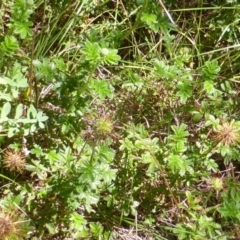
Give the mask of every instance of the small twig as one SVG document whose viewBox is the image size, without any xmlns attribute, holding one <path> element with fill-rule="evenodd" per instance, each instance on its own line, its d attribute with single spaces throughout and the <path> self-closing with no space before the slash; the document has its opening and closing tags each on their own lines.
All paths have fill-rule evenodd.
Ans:
<svg viewBox="0 0 240 240">
<path fill-rule="evenodd" d="M 166 8 L 161 0 L 159 0 L 160 5 L 161 5 L 165 12 L 171 22 L 171 23 L 175 25 L 175 23 L 170 14 Z"/>
</svg>

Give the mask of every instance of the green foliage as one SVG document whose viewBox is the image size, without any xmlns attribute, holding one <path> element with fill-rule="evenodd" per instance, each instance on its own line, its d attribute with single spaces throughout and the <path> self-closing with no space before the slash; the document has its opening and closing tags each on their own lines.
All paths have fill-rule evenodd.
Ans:
<svg viewBox="0 0 240 240">
<path fill-rule="evenodd" d="M 47 82 L 55 80 L 54 79 L 54 78 L 56 71 L 56 67 L 53 61 L 52 63 L 49 59 L 44 58 L 42 62 L 41 62 L 38 60 L 33 61 L 33 65 L 36 67 L 37 73 L 36 71 L 36 76 L 38 79 L 42 79 L 42 78 L 46 80 Z"/>
<path fill-rule="evenodd" d="M 202 70 L 203 74 L 203 77 L 207 79 L 214 80 L 216 79 L 220 70 L 220 67 L 218 65 L 217 60 L 212 60 L 214 61 L 206 61 L 204 65 Z"/>
<path fill-rule="evenodd" d="M 240 118 L 239 109 L 239 35 L 238 26 L 240 14 L 238 3 L 214 1 L 214 3 L 178 1 L 64 1 L 2 0 L 0 13 L 2 29 L 0 36 L 0 142 L 2 151 L 0 155 L 1 179 L 0 222 L 4 212 L 19 217 L 24 235 L 13 234 L 13 239 L 160 239 L 239 239 L 239 166 Z M 14 171 L 19 161 L 22 165 L 22 172 Z"/>
<path fill-rule="evenodd" d="M 10 36 L 6 35 L 3 42 L 1 42 L 0 48 L 2 53 L 1 55 L 3 58 L 4 54 L 9 55 L 10 55 L 16 51 L 19 47 L 17 39 L 13 36 Z"/>
<path fill-rule="evenodd" d="M 238 186 L 234 186 L 232 183 L 229 187 L 228 191 L 224 192 L 222 195 L 222 202 L 223 202 L 222 206 L 219 207 L 218 210 L 223 218 L 227 219 L 231 219 L 231 221 L 236 222 L 238 222 L 240 217 L 239 212 L 240 205 L 239 204 L 239 200 L 240 196 L 238 190 Z"/>
<path fill-rule="evenodd" d="M 11 3 L 11 13 L 12 15 L 10 23 L 8 24 L 9 30 L 15 32 L 13 33 L 19 35 L 21 39 L 24 39 L 28 37 L 32 36 L 33 32 L 31 28 L 34 22 L 30 21 L 30 17 L 33 12 L 35 7 L 32 1 L 18 0 L 13 3 Z"/>
<path fill-rule="evenodd" d="M 177 224 L 175 229 L 173 229 L 173 232 L 177 234 L 180 240 L 181 239 L 209 239 L 207 238 L 214 239 L 223 239 L 221 240 L 227 239 L 226 236 L 222 235 L 221 230 L 221 225 L 215 222 L 214 222 L 213 218 L 209 217 L 206 215 L 202 213 L 198 213 L 199 210 L 202 210 L 202 207 L 200 205 L 201 198 L 199 197 L 195 197 L 190 193 L 192 192 L 187 191 L 186 194 L 188 206 L 186 206 L 182 205 L 181 208 L 185 209 L 189 215 L 189 216 L 186 223 L 185 224 L 181 223 Z"/>
<path fill-rule="evenodd" d="M 117 54 L 117 49 L 101 48 L 98 43 L 95 42 L 93 43 L 87 40 L 82 50 L 81 51 L 86 60 L 90 62 L 90 64 L 96 67 L 100 65 L 116 65 L 121 58 Z"/>
<path fill-rule="evenodd" d="M 106 97 L 111 98 L 113 97 L 113 93 L 114 89 L 107 81 L 108 80 L 101 79 L 103 80 L 95 79 L 89 82 L 90 89 L 91 87 L 93 91 L 101 100 L 104 100 Z"/>
<path fill-rule="evenodd" d="M 161 31 L 166 35 L 170 34 L 169 33 L 169 30 L 174 30 L 175 28 L 175 26 L 171 23 L 170 22 L 168 18 L 160 13 L 160 12 L 156 14 L 144 12 L 141 17 L 141 20 L 152 30 L 156 33 L 160 30 Z"/>
</svg>

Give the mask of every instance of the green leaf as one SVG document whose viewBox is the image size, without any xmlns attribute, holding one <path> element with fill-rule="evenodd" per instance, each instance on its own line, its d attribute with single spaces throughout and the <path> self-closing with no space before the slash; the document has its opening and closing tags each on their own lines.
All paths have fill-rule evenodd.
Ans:
<svg viewBox="0 0 240 240">
<path fill-rule="evenodd" d="M 112 98 L 114 89 L 113 88 L 108 82 L 107 80 L 94 80 L 90 83 L 91 85 L 91 86 L 94 90 L 95 93 L 98 94 L 101 100 L 105 99 L 107 97 Z"/>
<path fill-rule="evenodd" d="M 175 141 L 180 141 L 184 140 L 185 137 L 189 136 L 189 133 L 190 132 L 186 131 L 186 127 L 188 127 L 184 124 L 179 125 L 181 126 L 173 126 L 175 125 L 171 126 L 171 127 L 175 135 L 171 135 L 170 138 L 171 139 Z"/>
<path fill-rule="evenodd" d="M 16 111 L 14 119 L 18 119 L 22 116 L 23 110 L 23 104 L 19 104 L 16 109 Z"/>
<path fill-rule="evenodd" d="M 224 206 L 218 208 L 217 207 L 218 213 L 219 211 L 222 216 L 222 217 L 227 218 L 231 218 L 240 220 L 240 211 L 239 207 L 236 203 L 235 201 L 227 202 L 226 200 L 224 203 Z"/>
<path fill-rule="evenodd" d="M 31 149 L 31 154 L 35 154 L 38 158 L 39 157 L 43 155 L 43 151 L 41 147 L 37 145 L 36 146 L 35 144 L 33 149 Z"/>
<path fill-rule="evenodd" d="M 37 111 L 33 105 L 31 103 L 29 109 L 28 107 L 27 115 L 28 119 L 31 119 L 31 114 L 32 116 L 32 118 L 36 118 L 37 116 Z"/>
<path fill-rule="evenodd" d="M 173 146 L 175 147 L 174 150 L 176 153 L 182 153 L 186 151 L 187 149 L 187 147 L 185 145 L 185 141 L 179 141 Z"/>
<path fill-rule="evenodd" d="M 17 74 L 18 75 L 14 76 L 14 80 L 11 79 L 7 77 L 0 77 L 0 84 L 7 85 L 11 85 L 9 86 L 20 88 L 20 87 L 24 88 L 28 86 L 27 79 L 25 78 L 21 75 Z M 16 82 L 14 81 L 15 79 L 16 77 Z"/>
<path fill-rule="evenodd" d="M 218 165 L 215 160 L 211 159 L 206 159 L 204 162 L 204 164 L 206 167 L 208 171 L 210 171 L 217 172 L 218 170 Z"/>
<path fill-rule="evenodd" d="M 169 30 L 175 30 L 176 28 L 176 26 L 171 23 L 168 18 L 169 17 L 162 15 L 164 14 L 159 14 L 158 17 L 158 22 L 155 27 L 156 30 L 156 27 L 160 28 L 165 35 L 169 35 Z"/>
<path fill-rule="evenodd" d="M 181 100 L 181 101 L 183 104 L 186 103 L 187 99 L 192 96 L 192 88 L 190 83 L 188 82 L 185 82 L 178 84 L 177 87 L 179 90 L 177 92 L 177 96 L 179 96 Z"/>
<path fill-rule="evenodd" d="M 55 235 L 53 234 L 57 233 L 58 230 L 57 229 L 55 225 L 56 224 L 50 223 L 46 223 L 45 226 L 51 235 Z"/>
<path fill-rule="evenodd" d="M 17 123 L 21 123 L 25 124 L 34 123 L 32 124 L 37 123 L 37 120 L 36 119 L 26 118 L 24 119 L 19 119 L 18 118 Z"/>
<path fill-rule="evenodd" d="M 204 65 L 202 70 L 203 74 L 203 77 L 206 81 L 206 79 L 213 80 L 217 78 L 218 74 L 219 73 L 221 69 L 218 65 L 218 63 L 216 59 L 215 59 L 211 61 L 206 61 Z"/>
<path fill-rule="evenodd" d="M 212 80 L 208 80 L 204 82 L 204 91 L 205 89 L 206 93 L 211 94 L 215 92 L 216 90 L 214 87 L 214 82 Z"/>
<path fill-rule="evenodd" d="M 155 71 L 161 78 L 172 79 L 176 78 L 177 75 L 181 74 L 181 72 L 175 65 L 171 66 L 164 63 L 166 62 L 162 61 L 159 61 L 157 58 L 154 62 L 154 65 Z"/>
<path fill-rule="evenodd" d="M 160 14 L 144 13 L 141 18 L 141 20 L 145 23 L 156 33 L 161 29 L 164 34 L 167 35 L 169 31 L 169 30 L 173 30 L 177 28 L 174 25 L 168 21 L 170 20 L 165 16 L 161 14 Z"/>
<path fill-rule="evenodd" d="M 41 62 L 38 60 L 34 60 L 33 63 L 35 67 L 36 65 L 37 70 L 36 75 L 38 79 L 42 79 L 43 78 L 47 80 L 48 81 L 53 81 L 55 76 L 56 70 L 56 68 L 55 63 L 48 58 L 44 58 L 42 62 Z"/>
<path fill-rule="evenodd" d="M 42 129 L 46 126 L 41 122 L 38 122 L 39 127 Z"/>
<path fill-rule="evenodd" d="M 19 94 L 19 90 L 16 88 L 11 88 L 12 98 L 14 99 L 18 98 Z"/>
<path fill-rule="evenodd" d="M 37 128 L 36 125 L 32 124 L 30 128 L 30 131 L 31 133 L 36 131 Z"/>
<path fill-rule="evenodd" d="M 175 228 L 172 229 L 173 233 L 177 234 L 179 240 L 181 240 L 188 239 L 189 237 L 189 231 L 186 226 L 186 224 L 178 224 L 180 223 L 176 224 Z"/>
<path fill-rule="evenodd" d="M 168 167 L 173 171 L 171 172 L 175 173 L 179 172 L 179 168 L 180 170 L 182 165 L 183 165 L 183 161 L 182 157 L 178 155 L 173 155 L 173 154 L 169 156 L 168 159 Z"/>
<path fill-rule="evenodd" d="M 91 233 L 96 237 L 102 236 L 101 235 L 103 231 L 103 226 L 98 222 L 96 223 L 91 223 L 90 225 Z"/>
<path fill-rule="evenodd" d="M 3 93 L 0 92 L 0 99 L 3 99 L 7 101 L 12 101 L 12 98 L 11 94 Z"/>
<path fill-rule="evenodd" d="M 16 38 L 12 36 L 6 35 L 4 39 L 4 41 L 0 46 L 0 51 L 1 49 L 4 53 L 9 54 L 10 54 L 15 51 L 19 48 L 18 42 Z"/>
<path fill-rule="evenodd" d="M 92 212 L 94 211 L 91 205 L 94 205 L 98 203 L 99 199 L 99 197 L 92 193 L 88 192 L 81 192 L 79 195 L 80 199 L 84 199 L 85 201 L 85 207 L 88 213 Z"/>
<path fill-rule="evenodd" d="M 26 170 L 30 171 L 31 172 L 36 172 L 37 171 L 37 167 L 33 165 L 29 164 L 26 165 Z"/>
<path fill-rule="evenodd" d="M 114 65 L 118 64 L 118 63 L 121 59 L 122 58 L 118 55 L 117 54 L 117 50 L 113 49 L 102 48 L 101 50 L 102 58 L 102 62 L 107 65 Z"/>
<path fill-rule="evenodd" d="M 37 114 L 37 117 L 36 117 L 39 122 L 42 122 L 47 120 L 48 118 L 48 116 L 43 116 L 43 112 L 41 111 L 40 110 Z"/>
<path fill-rule="evenodd" d="M 110 169 L 108 164 L 102 164 L 99 169 L 99 171 L 102 177 L 103 182 L 107 184 L 110 184 L 116 177 L 117 170 L 115 169 Z"/>
<path fill-rule="evenodd" d="M 70 217 L 71 221 L 71 228 L 76 229 L 81 229 L 85 224 L 86 226 L 87 222 L 82 215 L 81 215 L 77 213 L 72 213 Z"/>
<path fill-rule="evenodd" d="M 32 36 L 32 30 L 30 28 L 33 24 L 33 23 L 29 21 L 23 22 L 18 21 L 14 21 L 14 32 L 20 35 L 21 38 L 24 39 L 29 36 Z"/>
<path fill-rule="evenodd" d="M 90 63 L 94 65 L 98 65 L 100 62 L 101 58 L 100 54 L 101 50 L 99 45 L 97 44 L 99 43 L 92 43 L 88 40 L 87 40 L 82 50 L 81 51 L 85 57 Z"/>
<path fill-rule="evenodd" d="M 141 20 L 149 26 L 151 26 L 156 23 L 157 23 L 157 16 L 154 14 L 148 13 L 144 13 L 141 18 Z"/>
<path fill-rule="evenodd" d="M 206 121 L 205 126 L 210 126 L 212 125 L 214 130 L 217 130 L 219 128 L 220 120 L 220 119 L 214 117 L 213 115 L 209 114 L 210 115 L 206 115 Z"/>
<path fill-rule="evenodd" d="M 24 88 L 28 87 L 28 82 L 26 78 L 22 77 L 20 79 L 19 77 L 16 81 L 16 86 L 19 88 Z"/>
<path fill-rule="evenodd" d="M 89 183 L 93 182 L 95 178 L 98 174 L 98 173 L 97 169 L 98 170 L 95 166 L 96 165 L 94 165 L 89 162 L 85 162 L 83 166 L 81 168 L 82 176 L 81 174 L 80 181 L 83 183 Z"/>
<path fill-rule="evenodd" d="M 56 65 L 56 69 L 57 68 L 63 72 L 67 70 L 67 65 L 64 61 L 64 60 L 60 58 L 61 59 L 55 59 L 53 60 Z"/>
<path fill-rule="evenodd" d="M 14 136 L 18 131 L 18 128 L 10 128 L 8 131 L 8 138 L 10 138 Z"/>
<path fill-rule="evenodd" d="M 0 77 L 0 84 L 13 86 L 17 86 L 17 85 L 14 81 L 7 77 Z"/>
<path fill-rule="evenodd" d="M 132 142 L 132 141 L 127 138 L 123 139 L 125 140 L 120 140 L 121 146 L 120 145 L 120 150 L 125 150 L 125 149 L 130 151 L 135 149 L 135 147 Z"/>
<path fill-rule="evenodd" d="M 7 117 L 11 110 L 11 104 L 8 102 L 6 102 L 3 106 L 2 110 L 1 111 L 1 119 L 3 119 L 7 118 Z"/>
<path fill-rule="evenodd" d="M 137 74 L 132 72 L 132 71 L 128 72 L 127 73 L 127 77 L 126 81 L 123 82 L 122 87 L 125 88 L 129 89 L 131 91 L 135 91 L 136 89 L 140 89 L 144 86 L 144 82 L 142 78 L 142 77 Z"/>
</svg>

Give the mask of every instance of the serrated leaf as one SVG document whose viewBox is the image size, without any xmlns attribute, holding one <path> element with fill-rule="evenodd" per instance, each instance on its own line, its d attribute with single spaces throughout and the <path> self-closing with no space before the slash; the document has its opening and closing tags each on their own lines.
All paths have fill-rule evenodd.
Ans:
<svg viewBox="0 0 240 240">
<path fill-rule="evenodd" d="M 179 72 L 179 70 L 175 65 L 171 66 L 164 63 L 166 62 L 162 61 L 159 61 L 157 58 L 154 63 L 154 67 L 157 74 L 162 78 L 172 79 L 176 78 L 177 75 L 182 73 L 181 72 L 180 70 Z"/>
<path fill-rule="evenodd" d="M 63 72 L 67 70 L 67 65 L 64 61 L 64 60 L 60 58 L 61 59 L 54 59 L 54 63 L 56 64 L 56 68 L 57 68 Z"/>
<path fill-rule="evenodd" d="M 85 56 L 86 60 L 87 60 L 91 63 L 93 64 L 97 64 L 99 63 L 101 58 L 100 55 L 100 45 L 99 47 L 98 43 L 91 43 L 91 42 L 87 40 L 85 44 L 85 45 L 81 51 Z"/>
<path fill-rule="evenodd" d="M 23 22 L 15 21 L 14 24 L 15 30 L 14 28 L 15 33 L 19 34 L 22 39 L 23 39 L 29 36 L 32 36 L 32 30 L 29 28 L 32 26 L 32 22 L 28 21 L 27 22 Z"/>
<path fill-rule="evenodd" d="M 144 13 L 141 18 L 141 20 L 149 26 L 150 26 L 154 23 L 157 23 L 157 16 L 154 14 L 148 13 Z"/>
<path fill-rule="evenodd" d="M 121 146 L 120 145 L 120 150 L 124 150 L 125 149 L 129 150 L 133 150 L 135 147 L 132 142 L 131 140 L 130 142 L 130 140 L 126 138 L 125 140 L 120 140 Z"/>
<path fill-rule="evenodd" d="M 221 69 L 218 65 L 218 63 L 216 59 L 215 59 L 211 61 L 206 61 L 204 65 L 202 70 L 204 78 L 206 79 L 207 78 L 211 80 L 213 80 L 217 78 L 218 74 L 219 73 Z"/>
<path fill-rule="evenodd" d="M 170 155 L 168 158 L 168 166 L 172 171 L 174 173 L 178 172 L 181 168 L 182 164 L 183 166 L 183 161 L 181 157 L 182 156 L 176 155 Z"/>
<path fill-rule="evenodd" d="M 78 229 L 80 228 L 87 223 L 87 222 L 82 215 L 80 215 L 77 213 L 72 213 L 70 219 L 71 217 L 71 225 L 74 229 Z"/>
<path fill-rule="evenodd" d="M 113 87 L 110 86 L 106 80 L 96 80 L 92 82 L 92 86 L 94 90 L 95 93 L 98 94 L 101 100 L 105 99 L 107 97 L 111 98 L 113 95 Z"/>
<path fill-rule="evenodd" d="M 187 126 L 186 125 L 182 123 L 180 126 L 176 126 L 172 125 L 171 127 L 175 135 L 172 135 L 168 137 L 173 140 L 178 142 L 179 141 L 183 141 L 185 137 L 189 136 L 189 132 L 186 129 Z"/>
<path fill-rule="evenodd" d="M 1 50 L 6 53 L 9 54 L 13 52 L 19 48 L 18 42 L 16 38 L 15 37 L 6 35 L 4 39 L 4 41 L 1 45 Z"/>
<path fill-rule="evenodd" d="M 141 18 L 141 20 L 145 23 L 156 33 L 161 29 L 164 34 L 167 35 L 169 31 L 175 29 L 176 27 L 170 22 L 169 21 L 168 17 L 164 16 L 160 14 L 156 15 L 157 14 L 148 13 L 144 13 Z"/>
<path fill-rule="evenodd" d="M 178 84 L 178 86 L 177 86 L 179 90 L 178 89 L 177 96 L 179 96 L 181 101 L 183 104 L 186 103 L 187 99 L 192 96 L 192 88 L 190 84 L 191 83 L 185 82 Z"/>
<path fill-rule="evenodd" d="M 105 64 L 110 65 L 114 65 L 118 64 L 118 63 L 121 59 L 122 58 L 118 55 L 117 54 L 117 50 L 115 49 L 110 49 L 105 48 L 101 49 L 102 58 L 102 62 Z"/>
<path fill-rule="evenodd" d="M 176 149 L 174 149 L 176 153 L 182 153 L 186 151 L 187 149 L 185 145 L 185 142 L 183 141 L 178 141 L 177 143 L 176 141 L 175 148 Z"/>
<path fill-rule="evenodd" d="M 45 78 L 46 80 L 51 81 L 53 80 L 55 76 L 56 68 L 55 63 L 48 58 L 44 58 L 42 62 L 41 62 L 38 60 L 34 60 L 33 63 L 37 68 L 37 70 L 36 75 L 38 79 L 40 79 Z"/>
<path fill-rule="evenodd" d="M 43 155 L 43 151 L 41 147 L 37 145 L 36 144 L 32 150 L 31 148 L 31 154 L 35 154 L 37 157 L 38 155 L 38 157 Z"/>
<path fill-rule="evenodd" d="M 214 93 L 216 89 L 214 87 L 214 82 L 210 80 L 209 81 L 205 81 L 204 84 L 204 90 L 209 94 L 210 94 Z"/>
</svg>

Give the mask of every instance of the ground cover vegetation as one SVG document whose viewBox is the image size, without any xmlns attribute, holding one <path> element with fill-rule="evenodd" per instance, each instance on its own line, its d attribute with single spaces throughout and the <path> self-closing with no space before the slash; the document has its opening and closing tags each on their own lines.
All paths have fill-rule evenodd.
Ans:
<svg viewBox="0 0 240 240">
<path fill-rule="evenodd" d="M 0 65 L 0 182 L 0 239 L 29 239 L 33 240 L 46 239 L 188 239 L 196 240 L 217 239 L 240 239 L 239 145 L 240 141 L 240 77 L 239 73 L 240 5 L 234 0 L 197 1 L 157 0 L 78 0 L 1 0 Z"/>
</svg>

